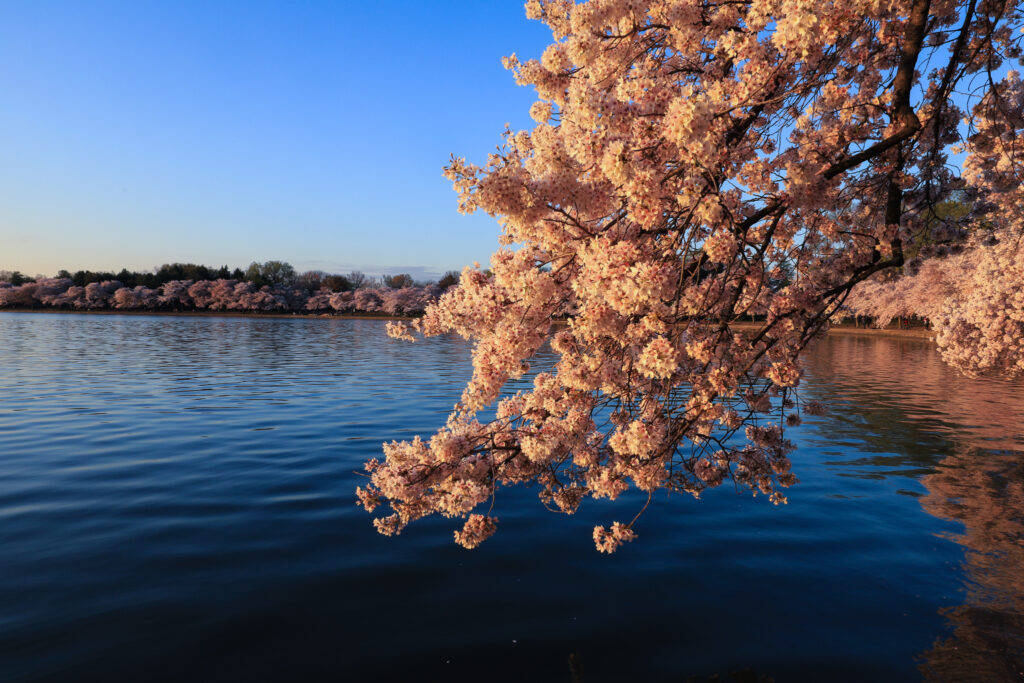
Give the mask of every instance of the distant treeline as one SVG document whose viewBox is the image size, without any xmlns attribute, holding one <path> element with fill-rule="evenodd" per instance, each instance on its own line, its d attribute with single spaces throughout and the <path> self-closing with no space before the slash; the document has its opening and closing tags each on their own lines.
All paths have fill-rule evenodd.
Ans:
<svg viewBox="0 0 1024 683">
<path fill-rule="evenodd" d="M 61 271 L 54 278 L 27 278 L 16 272 L 0 272 L 0 308 L 54 308 L 72 310 L 116 309 L 121 310 L 375 313 L 391 315 L 416 315 L 448 288 L 458 282 L 458 273 L 450 272 L 437 282 L 416 283 L 408 273 L 372 279 L 357 271 L 344 275 L 313 271 L 297 274 L 291 265 L 277 260 L 260 264 L 252 263 L 247 270 L 209 267 L 192 264 L 167 264 L 152 272 L 140 273 L 123 270 L 118 273 Z"/>
<path fill-rule="evenodd" d="M 312 291 L 324 288 L 337 292 L 377 286 L 393 288 L 430 285 L 434 282 L 415 282 L 410 274 L 383 276 L 378 279 L 370 278 L 360 271 L 353 271 L 344 275 L 315 270 L 298 273 L 290 263 L 279 261 L 268 261 L 261 264 L 253 262 L 244 271 L 240 268 L 231 269 L 225 265 L 218 268 L 189 263 L 165 264 L 151 271 L 140 272 L 123 269 L 118 272 L 79 270 L 73 273 L 67 270 L 60 270 L 55 277 L 61 279 L 70 279 L 75 286 L 83 287 L 91 283 L 116 280 L 126 287 L 144 286 L 154 289 L 170 281 L 190 280 L 194 281 L 228 279 L 252 283 L 259 287 L 267 285 L 297 286 Z M 18 286 L 39 279 L 26 276 L 18 271 L 0 271 L 0 280 Z M 436 284 L 446 288 L 458 282 L 460 273 L 450 270 Z"/>
</svg>

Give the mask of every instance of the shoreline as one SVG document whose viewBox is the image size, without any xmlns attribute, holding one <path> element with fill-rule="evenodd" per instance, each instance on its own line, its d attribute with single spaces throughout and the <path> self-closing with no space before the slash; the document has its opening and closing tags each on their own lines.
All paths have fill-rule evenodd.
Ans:
<svg viewBox="0 0 1024 683">
<path fill-rule="evenodd" d="M 339 320 L 348 319 L 369 320 L 410 321 L 418 317 L 362 314 L 251 312 L 233 311 L 178 311 L 101 309 L 79 310 L 36 308 L 0 308 L 0 313 L 69 314 L 151 316 L 205 317 L 238 318 L 294 319 L 310 319 Z M 889 328 L 856 327 L 842 325 L 829 328 L 828 334 L 845 334 L 867 336 L 881 336 L 933 340 L 935 331 L 920 327 L 907 329 Z M 759 323 L 742 321 L 731 325 L 737 329 L 753 329 L 759 327 Z M 554 321 L 557 325 L 565 321 Z"/>
<path fill-rule="evenodd" d="M 927 340 L 934 340 L 935 331 L 922 327 L 918 327 L 905 329 L 895 328 L 856 327 L 844 325 L 830 327 L 826 334 L 845 334 L 865 336 L 878 336 L 908 338 Z M 730 324 L 733 328 L 742 330 L 760 329 L 760 322 L 742 321 Z"/>
<path fill-rule="evenodd" d="M 867 336 L 883 336 L 919 339 L 933 341 L 935 336 L 935 331 L 930 329 L 920 327 L 904 329 L 894 328 L 881 328 L 836 326 L 829 329 L 829 333 L 834 333 Z"/>
<path fill-rule="evenodd" d="M 223 311 L 177 311 L 155 310 L 128 310 L 106 309 L 75 310 L 52 308 L 0 308 L 0 313 L 61 314 L 153 316 L 202 317 L 243 318 L 288 319 L 350 319 L 411 321 L 417 318 L 410 316 L 400 316 L 361 314 L 299 313 Z"/>
</svg>

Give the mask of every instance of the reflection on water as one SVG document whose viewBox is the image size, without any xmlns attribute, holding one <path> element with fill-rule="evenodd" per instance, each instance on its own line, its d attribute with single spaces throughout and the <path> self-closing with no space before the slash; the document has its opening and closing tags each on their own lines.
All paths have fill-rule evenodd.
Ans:
<svg viewBox="0 0 1024 683">
<path fill-rule="evenodd" d="M 1015 680 L 1024 634 L 1021 575 L 1024 391 L 1021 384 L 957 378 L 925 341 L 833 336 L 811 350 L 804 393 L 837 408 L 786 433 L 798 446 L 793 465 L 801 480 L 780 508 L 721 487 L 701 497 L 658 497 L 639 523 L 639 541 L 610 558 L 595 553 L 589 530 L 640 509 L 642 496 L 587 503 L 574 517 L 552 516 L 528 488 L 498 491 L 499 534 L 473 552 L 453 545 L 451 520 L 426 519 L 394 540 L 377 535 L 352 495 L 364 460 L 379 456 L 381 441 L 432 433 L 445 419 L 470 371 L 468 344 L 453 337 L 406 343 L 387 339 L 382 321 L 0 314 L 0 681 L 156 680 L 553 681 L 676 681 L 746 670 L 781 681 Z"/>
<path fill-rule="evenodd" d="M 933 647 L 925 653 L 922 669 L 929 680 L 958 681 L 970 680 L 1007 681 L 1024 679 L 1024 460 L 1019 453 L 994 453 L 975 448 L 951 455 L 941 462 L 936 472 L 921 479 L 929 492 L 920 502 L 930 514 L 962 523 L 963 531 L 949 536 L 964 547 L 965 555 L 962 567 L 966 590 L 965 603 L 943 611 L 953 628 L 952 636 L 938 638 Z"/>
<path fill-rule="evenodd" d="M 833 427 L 838 427 L 845 436 L 859 440 L 871 450 L 915 458 L 943 443 L 968 444 L 990 450 L 1024 450 L 1024 383 L 991 378 L 963 378 L 943 363 L 929 341 L 920 339 L 878 338 L 836 333 L 818 344 L 806 363 L 812 375 L 808 384 L 819 395 L 841 406 L 833 415 Z M 910 459 L 903 463 L 910 466 L 924 465 L 924 461 Z M 891 461 L 892 466 L 900 466 L 900 461 Z"/>
<path fill-rule="evenodd" d="M 942 608 L 953 633 L 941 636 L 921 658 L 921 672 L 928 681 L 1004 681 L 1024 679 L 1024 385 L 993 378 L 967 379 L 958 376 L 940 361 L 928 344 L 914 340 L 879 340 L 835 335 L 822 343 L 811 359 L 813 389 L 841 403 L 843 414 L 832 419 L 843 439 L 858 440 L 875 452 L 857 459 L 846 458 L 839 466 L 872 464 L 872 476 L 880 471 L 916 476 L 927 492 L 919 499 L 924 510 L 938 518 L 959 523 L 960 529 L 943 534 L 963 547 L 964 604 Z"/>
</svg>

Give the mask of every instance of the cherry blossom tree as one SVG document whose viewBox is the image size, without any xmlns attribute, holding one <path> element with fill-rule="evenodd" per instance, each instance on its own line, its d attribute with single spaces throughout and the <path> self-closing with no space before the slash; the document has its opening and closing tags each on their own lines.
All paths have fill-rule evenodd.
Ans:
<svg viewBox="0 0 1024 683">
<path fill-rule="evenodd" d="M 304 305 L 305 310 L 313 312 L 330 310 L 330 299 L 333 293 L 330 289 L 323 287 L 311 293 Z"/>
<path fill-rule="evenodd" d="M 65 278 L 40 278 L 36 280 L 33 297 L 44 304 L 48 304 L 50 298 L 61 294 L 67 290 L 72 284 L 72 280 Z"/>
<path fill-rule="evenodd" d="M 118 280 L 106 280 L 75 286 L 70 278 L 40 278 L 17 286 L 9 281 L 0 281 L 0 308 L 9 307 L 29 308 L 50 307 L 80 310 L 112 309 L 119 310 L 176 310 L 262 312 L 321 312 L 354 313 L 359 312 L 402 316 L 421 315 L 428 305 L 439 297 L 443 290 L 437 285 L 403 287 L 399 289 L 383 289 L 367 286 L 355 291 L 334 291 L 326 286 L 312 292 L 301 287 L 281 284 L 260 286 L 250 281 L 222 278 L 214 280 L 169 280 L 157 291 L 144 286 L 126 287 Z"/>
<path fill-rule="evenodd" d="M 929 320 L 940 320 L 942 309 L 958 289 L 965 268 L 969 268 L 970 258 L 965 255 L 943 259 L 930 259 L 920 266 L 918 272 L 900 277 L 872 278 L 858 284 L 851 292 L 845 303 L 845 308 L 855 315 L 871 317 L 877 327 L 887 327 L 893 319 L 901 317 L 917 317 Z"/>
<path fill-rule="evenodd" d="M 413 286 L 413 279 L 411 275 L 407 274 L 397 274 L 395 275 L 385 275 L 381 277 L 381 282 L 384 287 L 395 289 L 409 288 Z"/>
<path fill-rule="evenodd" d="M 0 307 L 22 307 L 34 305 L 35 301 L 32 295 L 35 287 L 27 287 L 24 284 L 16 286 L 6 280 L 5 282 L 0 283 Z"/>
<path fill-rule="evenodd" d="M 994 280 L 985 291 L 1007 293 L 1014 281 L 995 272 L 1019 256 L 1021 189 L 1021 94 L 1015 71 L 1020 53 L 1021 7 L 1003 0 L 856 0 L 850 2 L 661 0 L 528 0 L 527 15 L 549 25 L 555 39 L 539 60 L 506 59 L 518 82 L 537 89 L 533 130 L 505 131 L 503 145 L 480 166 L 455 157 L 446 169 L 464 212 L 484 211 L 498 220 L 503 235 L 488 272 L 472 267 L 415 325 L 391 324 L 395 338 L 456 332 L 474 341 L 474 374 L 446 425 L 431 438 L 386 444 L 383 459 L 367 462 L 370 481 L 356 492 L 367 510 L 391 507 L 373 523 L 387 535 L 430 513 L 466 519 L 455 540 L 474 548 L 497 529 L 492 509 L 498 486 L 536 484 L 543 504 L 571 515 L 585 497 L 614 498 L 633 487 L 650 498 L 658 490 L 698 494 L 727 480 L 784 503 L 783 488 L 794 483 L 785 426 L 799 421 L 800 353 L 839 311 L 853 287 L 870 277 L 904 267 L 904 249 L 927 231 L 934 256 L 988 224 L 1001 226 L 996 248 L 978 262 Z M 1017 369 L 1020 309 L 1005 317 L 980 300 L 963 300 L 941 325 L 939 342 L 970 366 L 965 349 L 990 345 L 988 368 Z M 552 371 L 536 375 L 532 389 L 499 400 L 505 381 L 526 374 L 530 357 L 548 340 L 560 358 Z M 635 537 L 637 517 L 593 529 L 597 548 L 608 553 Z M 958 192 L 973 210 L 952 220 L 935 210 Z M 950 161 L 952 152 L 967 152 L 963 174 Z M 494 419 L 480 420 L 477 413 L 498 401 Z M 566 327 L 552 328 L 555 317 L 570 310 Z M 736 322 L 754 319 L 756 330 L 739 330 Z"/>
<path fill-rule="evenodd" d="M 50 305 L 63 308 L 67 307 L 76 309 L 85 307 L 85 299 L 84 301 L 85 288 L 80 286 L 70 286 L 65 292 L 50 299 Z"/>
<path fill-rule="evenodd" d="M 355 310 L 355 292 L 351 291 L 345 291 L 343 292 L 337 292 L 332 294 L 329 299 L 329 304 L 334 311 L 341 313 L 349 313 Z"/>
<path fill-rule="evenodd" d="M 381 290 L 367 287 L 359 289 L 355 292 L 354 299 L 355 309 L 359 311 L 371 313 L 380 312 L 383 299 Z"/>
<path fill-rule="evenodd" d="M 172 280 L 163 284 L 161 288 L 161 294 L 158 298 L 158 301 L 161 306 L 172 308 L 188 308 L 192 306 L 192 301 L 189 291 L 194 282 L 190 280 Z"/>
<path fill-rule="evenodd" d="M 86 285 L 84 289 L 84 308 L 93 309 L 107 308 L 113 294 L 118 290 L 122 288 L 122 284 L 115 280 L 106 280 L 101 282 L 93 282 Z"/>
<path fill-rule="evenodd" d="M 111 298 L 110 304 L 112 308 L 122 310 L 129 310 L 152 309 L 156 307 L 158 296 L 156 291 L 144 286 L 140 285 L 133 288 L 126 287 L 116 290 Z"/>
<path fill-rule="evenodd" d="M 388 315 L 409 315 L 422 314 L 431 301 L 437 299 L 441 291 L 438 286 L 418 287 L 409 286 L 398 289 L 382 290 L 380 309 Z"/>
<path fill-rule="evenodd" d="M 197 308 L 202 309 L 210 307 L 214 300 L 211 291 L 215 283 L 208 280 L 200 280 L 191 285 L 188 289 L 188 294 L 192 304 Z"/>
</svg>

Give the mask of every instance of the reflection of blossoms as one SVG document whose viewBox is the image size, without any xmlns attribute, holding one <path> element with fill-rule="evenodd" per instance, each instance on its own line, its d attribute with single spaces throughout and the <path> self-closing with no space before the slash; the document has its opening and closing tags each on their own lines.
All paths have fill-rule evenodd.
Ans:
<svg viewBox="0 0 1024 683">
<path fill-rule="evenodd" d="M 829 380 L 815 388 L 830 400 L 842 399 L 845 416 L 830 423 L 834 440 L 852 439 L 867 445 L 873 456 L 868 461 L 848 462 L 845 471 L 855 471 L 868 464 L 873 471 L 912 474 L 924 490 L 918 501 L 926 513 L 957 523 L 946 526 L 940 536 L 963 547 L 963 562 L 954 573 L 962 579 L 962 590 L 949 595 L 940 612 L 950 627 L 936 632 L 933 646 L 918 657 L 922 678 L 929 681 L 1013 681 L 1024 658 L 1024 507 L 1024 431 L 1024 394 L 1019 380 L 1007 382 L 1003 377 L 963 378 L 922 340 L 894 338 L 872 339 L 851 335 L 830 335 L 808 360 L 810 373 Z"/>
<path fill-rule="evenodd" d="M 1021 675 L 1024 658 L 1024 560 L 1024 468 L 1021 458 L 1009 454 L 964 447 L 943 460 L 935 471 L 920 479 L 928 493 L 919 500 L 925 510 L 938 518 L 956 521 L 963 525 L 963 531 L 948 536 L 964 548 L 963 570 L 966 575 L 963 604 L 942 610 L 952 629 L 923 654 L 921 669 L 925 680 L 947 681 L 956 680 L 1015 680 Z"/>
</svg>

